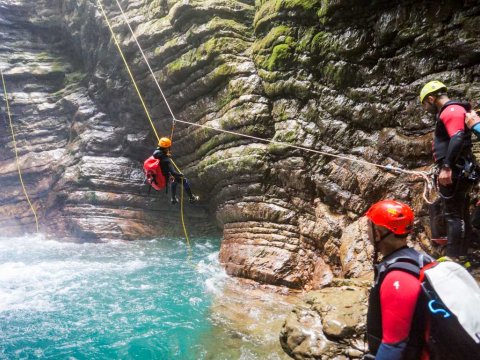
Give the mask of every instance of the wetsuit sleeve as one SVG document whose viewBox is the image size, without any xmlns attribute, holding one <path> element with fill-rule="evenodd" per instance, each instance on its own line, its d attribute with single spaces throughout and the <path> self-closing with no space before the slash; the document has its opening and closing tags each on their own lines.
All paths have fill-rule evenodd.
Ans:
<svg viewBox="0 0 480 360">
<path fill-rule="evenodd" d="M 402 360 L 406 348 L 417 301 L 421 288 L 420 281 L 414 276 L 401 270 L 393 270 L 387 274 L 380 288 L 380 295 L 382 322 L 382 342 L 379 348 L 376 356 L 376 360 Z"/>
<path fill-rule="evenodd" d="M 156 159 L 161 159 L 162 152 L 160 151 L 162 150 L 156 149 L 153 153 L 153 157 Z"/>
<path fill-rule="evenodd" d="M 474 125 L 471 129 L 474 134 L 475 134 L 478 139 L 480 139 L 480 123 L 478 123 Z"/>
<path fill-rule="evenodd" d="M 458 105 L 451 105 L 444 109 L 440 116 L 440 119 L 444 124 L 449 136 L 450 136 L 450 140 L 446 156 L 443 163 L 451 167 L 455 162 L 458 156 L 463 149 L 465 133 L 465 117 L 466 111 L 462 106 Z"/>
<path fill-rule="evenodd" d="M 168 166 L 168 170 L 170 174 L 176 177 L 179 177 L 184 175 L 182 174 L 175 169 L 177 168 L 174 167 L 172 162 L 170 158 L 168 156 L 165 160 L 165 161 Z"/>
</svg>

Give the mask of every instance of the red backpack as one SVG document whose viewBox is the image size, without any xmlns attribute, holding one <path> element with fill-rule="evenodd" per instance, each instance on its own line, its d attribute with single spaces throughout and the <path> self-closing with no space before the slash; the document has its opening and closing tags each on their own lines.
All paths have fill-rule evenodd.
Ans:
<svg viewBox="0 0 480 360">
<path fill-rule="evenodd" d="M 143 166 L 147 183 L 156 190 L 161 190 L 166 187 L 166 179 L 161 170 L 160 161 L 151 156 L 145 160 Z"/>
</svg>

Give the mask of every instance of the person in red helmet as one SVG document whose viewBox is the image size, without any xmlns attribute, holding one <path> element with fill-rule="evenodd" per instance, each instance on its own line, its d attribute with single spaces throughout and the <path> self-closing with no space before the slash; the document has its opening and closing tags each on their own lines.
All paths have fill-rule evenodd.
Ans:
<svg viewBox="0 0 480 360">
<path fill-rule="evenodd" d="M 193 194 L 191 190 L 190 185 L 188 181 L 181 172 L 178 171 L 174 165 L 171 159 L 170 149 L 173 142 L 168 137 L 163 137 L 159 140 L 157 149 L 153 153 L 153 158 L 160 160 L 160 167 L 162 173 L 171 184 L 171 204 L 173 205 L 178 203 L 178 200 L 176 196 L 176 189 L 178 184 L 182 183 L 185 190 L 191 203 L 198 201 L 199 197 Z"/>
<path fill-rule="evenodd" d="M 366 214 L 368 220 L 368 237 L 374 248 L 375 280 L 370 293 L 367 317 L 367 336 L 369 352 L 364 359 L 388 360 L 423 359 L 429 359 L 425 344 L 425 313 L 416 309 L 422 309 L 421 285 L 417 275 L 419 268 L 434 259 L 407 246 L 407 238 L 413 229 L 414 213 L 408 205 L 395 200 L 383 200 L 372 205 Z M 410 260 L 412 265 L 412 271 L 405 271 L 405 266 Z M 378 252 L 383 256 L 382 262 L 377 264 Z M 400 267 L 400 258 L 402 262 Z"/>
</svg>

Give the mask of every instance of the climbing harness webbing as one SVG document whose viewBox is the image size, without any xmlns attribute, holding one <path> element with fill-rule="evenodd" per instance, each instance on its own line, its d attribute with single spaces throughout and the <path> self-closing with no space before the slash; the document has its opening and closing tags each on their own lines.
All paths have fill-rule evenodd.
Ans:
<svg viewBox="0 0 480 360">
<path fill-rule="evenodd" d="M 361 164 L 373 166 L 387 170 L 422 177 L 425 182 L 423 197 L 426 202 L 430 204 L 432 203 L 428 198 L 428 193 L 434 188 L 431 178 L 430 173 L 423 171 L 408 170 L 390 165 L 381 165 L 364 160 L 317 150 L 296 145 L 257 137 L 236 132 L 217 128 L 206 125 L 178 119 L 176 118 L 166 97 L 160 86 L 145 54 L 118 0 L 115 0 L 129 29 L 133 38 L 136 43 L 160 93 L 172 117 L 172 125 L 171 138 L 173 137 L 173 133 L 176 122 L 192 125 L 234 135 L 252 139 L 298 149 L 304 151 L 316 153 L 322 155 L 346 160 L 352 162 L 356 162 Z"/>
<path fill-rule="evenodd" d="M 12 137 L 15 156 L 17 168 L 18 173 L 20 182 L 25 196 L 28 203 L 29 204 L 34 216 L 36 227 L 36 232 L 39 233 L 39 227 L 38 218 L 35 210 L 26 190 L 22 175 L 19 158 L 18 153 L 16 140 L 13 125 L 9 103 L 8 98 L 6 83 L 4 77 L 2 69 L 0 67 L 0 75 L 2 80 L 4 96 L 6 105 L 6 109 L 9 121 Z"/>
<path fill-rule="evenodd" d="M 96 0 L 104 17 L 111 34 L 113 40 L 125 65 L 125 66 L 134 86 L 142 105 L 146 115 L 149 121 L 158 142 L 160 138 L 154 125 L 153 121 L 147 108 L 142 95 L 138 87 L 131 70 L 126 59 L 118 41 L 108 18 L 105 12 L 100 0 Z"/>
</svg>

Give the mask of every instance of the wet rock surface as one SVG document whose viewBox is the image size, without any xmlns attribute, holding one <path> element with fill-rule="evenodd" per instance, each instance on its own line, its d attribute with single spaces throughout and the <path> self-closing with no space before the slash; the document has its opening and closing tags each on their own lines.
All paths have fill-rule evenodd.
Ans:
<svg viewBox="0 0 480 360">
<path fill-rule="evenodd" d="M 304 301 L 297 305 L 287 318 L 281 330 L 280 339 L 282 347 L 289 356 L 295 359 L 359 359 L 363 357 L 366 347 L 363 335 L 365 331 L 365 318 L 367 307 L 368 282 L 341 281 L 333 281 L 333 287 L 328 287 L 321 290 L 309 292 Z"/>
<path fill-rule="evenodd" d="M 452 98 L 477 101 L 480 95 L 479 6 L 478 1 L 444 1 L 435 3 L 414 1 L 234 0 L 178 0 L 120 1 L 177 119 L 384 165 L 423 170 L 431 164 L 432 120 L 419 109 L 417 93 L 424 82 L 438 78 L 449 85 Z M 315 291 L 288 316 L 279 337 L 284 351 L 295 359 L 356 359 L 362 356 L 366 288 L 363 283 L 335 280 L 339 277 L 369 279 L 371 249 L 364 241 L 366 234 L 363 216 L 369 205 L 378 199 L 392 197 L 411 203 L 419 217 L 415 229 L 417 245 L 430 250 L 426 205 L 421 198 L 423 187 L 421 179 L 386 171 L 375 166 L 177 123 L 173 149 L 175 159 L 200 195 L 200 204 L 186 205 L 186 227 L 195 235 L 223 231 L 220 259 L 229 274 L 265 283 Z M 149 238 L 181 233 L 179 207 L 171 207 L 164 193 L 147 194 L 140 165 L 155 146 L 155 138 L 95 0 L 36 0 L 0 0 L 0 64 L 6 79 L 19 158 L 27 190 L 40 219 L 41 232 L 78 241 Z M 0 98 L 0 187 L 0 232 L 15 234 L 34 231 L 34 219 L 19 185 L 13 142 L 2 94 Z M 101 0 L 161 136 L 170 134 L 172 117 L 162 99 L 114 0 Z M 230 323 L 241 323 L 243 306 L 239 299 L 231 316 Z M 261 319 L 276 332 L 283 320 L 276 318 L 271 322 Z M 243 329 L 242 334 L 256 337 L 263 329 Z M 219 300 L 216 311 L 226 312 L 226 305 Z M 254 288 L 250 293 L 262 300 Z"/>
<path fill-rule="evenodd" d="M 209 334 L 206 343 L 211 345 L 212 351 L 209 357 L 213 360 L 228 359 L 255 359 L 286 360 L 290 358 L 283 350 L 278 337 L 285 319 L 300 300 L 302 296 L 299 292 L 295 292 L 283 287 L 278 287 L 260 284 L 251 280 L 234 278 L 225 278 L 221 291 L 213 295 L 213 301 L 211 309 L 211 316 L 214 324 L 213 335 Z"/>
<path fill-rule="evenodd" d="M 424 170 L 431 162 L 430 146 L 433 123 L 418 107 L 417 93 L 423 82 L 437 77 L 449 84 L 453 98 L 476 99 L 480 93 L 479 78 L 478 26 L 480 7 L 475 1 L 449 1 L 432 4 L 414 2 L 362 1 L 354 3 L 343 1 L 252 0 L 120 1 L 177 118 L 248 135 L 285 142 L 381 164 Z M 6 75 L 25 180 L 45 232 L 83 240 L 144 238 L 180 232 L 178 207 L 172 210 L 163 192 L 150 197 L 142 183 L 141 161 L 150 154 L 155 138 L 95 0 L 40 0 L 33 9 L 27 0 L 0 0 L 0 64 Z M 224 236 L 220 257 L 229 274 L 293 288 L 318 289 L 340 276 L 358 277 L 369 271 L 368 250 L 360 246 L 361 218 L 369 205 L 380 198 L 394 197 L 411 203 L 420 217 L 415 232 L 424 234 L 426 207 L 421 198 L 423 184 L 418 178 L 392 173 L 373 166 L 177 123 L 173 150 L 177 162 L 201 197 L 201 203 L 186 209 L 188 229 L 198 233 L 213 232 L 218 225 Z M 160 134 L 170 134 L 172 120 L 114 0 L 102 1 Z M 32 230 L 33 218 L 18 186 L 11 135 L 2 132 L 0 219 L 2 228 L 10 232 Z M 2 125 L 6 128 L 6 117 L 2 115 Z"/>
<path fill-rule="evenodd" d="M 2 39 L 0 62 L 6 81 L 18 154 L 24 182 L 40 221 L 40 231 L 55 237 L 84 241 L 95 241 L 109 239 L 138 239 L 181 234 L 181 227 L 177 226 L 180 216 L 178 207 L 171 207 L 166 194 L 150 192 L 144 184 L 141 163 L 154 146 L 147 129 L 119 107 L 118 112 L 109 113 L 93 88 L 94 77 L 89 74 L 86 64 L 89 60 L 79 53 L 75 41 L 75 29 L 67 30 L 66 18 L 61 17 L 61 10 L 68 11 L 68 7 L 58 8 L 59 1 L 38 1 L 34 7 L 27 1 L 1 1 L 0 6 L 0 35 Z M 5 235 L 35 230 L 34 218 L 20 186 L 15 159 L 15 149 L 6 111 L 2 111 L 0 119 L 3 130 L 0 140 L 3 150 L 0 156 L 0 168 L 2 191 L 0 195 L 0 227 Z M 208 222 L 208 210 L 202 206 L 193 208 L 187 204 L 186 221 L 197 234 L 211 233 L 216 228 Z M 89 28 L 90 39 L 81 39 L 86 43 L 99 45 L 94 39 L 95 27 Z M 82 27 L 88 27 L 88 17 L 84 16 Z M 79 2 L 79 6 L 87 6 L 87 2 Z M 109 102 L 108 92 L 102 95 Z M 3 95 L 1 109 L 5 110 Z M 103 40 L 110 41 L 107 35 Z"/>
</svg>

